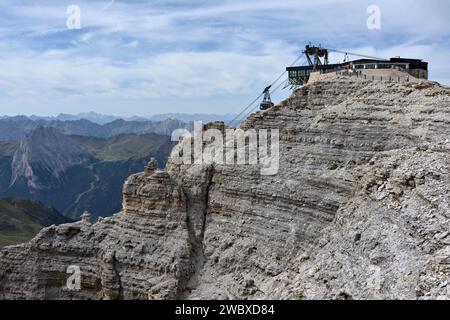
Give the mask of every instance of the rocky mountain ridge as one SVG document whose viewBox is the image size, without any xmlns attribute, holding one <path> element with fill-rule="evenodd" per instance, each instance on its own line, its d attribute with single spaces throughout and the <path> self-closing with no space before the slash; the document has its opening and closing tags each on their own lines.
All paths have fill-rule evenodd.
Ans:
<svg viewBox="0 0 450 320">
<path fill-rule="evenodd" d="M 23 116 L 17 116 L 13 117 L 0 118 L 0 141 L 9 141 L 21 139 L 27 134 L 40 127 L 49 127 L 54 128 L 66 135 L 75 135 L 88 136 L 100 138 L 108 138 L 122 134 L 143 134 L 154 133 L 162 135 L 171 135 L 174 130 L 181 128 L 191 129 L 194 126 L 190 123 L 185 123 L 176 119 L 166 119 L 162 121 L 152 121 L 148 120 L 144 121 L 127 121 L 122 119 L 118 119 L 104 124 L 95 123 L 85 119 L 69 120 L 58 120 L 52 119 L 30 118 Z"/>
<path fill-rule="evenodd" d="M 92 224 L 87 221 L 45 228 L 29 243 L 3 249 L 0 254 L 0 298 L 79 299 L 212 299 L 284 298 L 289 299 L 450 299 L 450 227 L 450 173 L 450 90 L 432 82 L 385 82 L 335 76 L 305 86 L 295 91 L 287 100 L 267 111 L 253 114 L 241 125 L 242 129 L 280 129 L 280 169 L 277 175 L 262 176 L 257 165 L 177 164 L 174 160 L 184 146 L 193 144 L 190 138 L 184 139 L 174 149 L 165 170 L 157 170 L 151 162 L 144 172 L 130 176 L 123 187 L 124 200 L 122 212 Z M 79 291 L 66 289 L 67 265 L 78 264 L 82 273 L 82 285 Z M 206 126 L 225 130 L 223 123 Z"/>
<path fill-rule="evenodd" d="M 10 185 L 14 185 L 20 177 L 24 177 L 28 185 L 31 189 L 41 189 L 46 187 L 50 187 L 49 183 L 43 183 L 38 180 L 43 179 L 47 181 L 54 180 L 55 182 L 50 184 L 57 186 L 64 183 L 64 174 L 67 169 L 73 166 L 82 164 L 94 160 L 81 146 L 74 143 L 71 139 L 54 128 L 38 127 L 21 140 L 20 144 L 14 155 L 12 163 L 12 173 Z M 36 171 L 39 171 L 38 175 Z"/>
<path fill-rule="evenodd" d="M 66 121 L 87 120 L 102 125 L 118 120 L 133 121 L 151 121 L 158 122 L 165 121 L 169 119 L 176 119 L 183 122 L 188 123 L 195 121 L 209 122 L 216 121 L 229 121 L 234 119 L 236 115 L 234 114 L 204 114 L 172 113 L 156 114 L 149 117 L 134 116 L 128 117 L 110 115 L 93 112 L 85 112 L 87 113 L 69 114 L 62 113 L 56 116 L 29 116 L 28 118 L 32 120 L 45 120 L 49 121 L 54 120 Z M 0 119 L 5 118 L 9 118 L 0 116 Z"/>
</svg>

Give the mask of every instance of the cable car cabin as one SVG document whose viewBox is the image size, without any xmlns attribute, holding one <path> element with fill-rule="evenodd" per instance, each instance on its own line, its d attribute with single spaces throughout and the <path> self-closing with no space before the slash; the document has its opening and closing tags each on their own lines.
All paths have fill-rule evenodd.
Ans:
<svg viewBox="0 0 450 320">
<path fill-rule="evenodd" d="M 274 104 L 271 100 L 270 93 L 271 84 L 270 86 L 266 87 L 263 92 L 264 95 L 263 100 L 260 104 L 260 110 L 266 110 L 274 106 Z"/>
<path fill-rule="evenodd" d="M 262 102 L 260 105 L 260 110 L 266 110 L 273 107 L 274 105 L 274 103 L 272 102 Z"/>
</svg>

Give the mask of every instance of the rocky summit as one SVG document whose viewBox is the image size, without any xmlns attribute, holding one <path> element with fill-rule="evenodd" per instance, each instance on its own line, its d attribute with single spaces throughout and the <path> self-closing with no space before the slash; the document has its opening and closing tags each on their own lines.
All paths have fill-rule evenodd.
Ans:
<svg viewBox="0 0 450 320">
<path fill-rule="evenodd" d="M 279 172 L 275 175 L 261 175 L 258 165 L 228 165 L 215 163 L 179 164 L 174 160 L 192 138 L 183 139 L 174 149 L 165 170 L 158 170 L 153 162 L 142 172 L 129 177 L 123 187 L 123 210 L 111 217 L 47 227 L 28 243 L 4 248 L 0 254 L 0 299 L 325 299 L 450 299 L 450 89 L 429 81 L 374 81 L 335 75 L 309 84 L 294 91 L 288 99 L 271 109 L 253 114 L 240 125 L 242 129 L 279 129 L 280 143 Z M 78 266 L 81 274 L 80 289 L 67 287 L 68 266 Z M 205 126 L 225 130 L 222 122 Z"/>
</svg>

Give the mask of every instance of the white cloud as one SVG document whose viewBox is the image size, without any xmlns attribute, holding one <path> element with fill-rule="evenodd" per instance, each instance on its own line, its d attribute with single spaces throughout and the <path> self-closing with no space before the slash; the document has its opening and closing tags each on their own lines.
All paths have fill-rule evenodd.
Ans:
<svg viewBox="0 0 450 320">
<path fill-rule="evenodd" d="M 136 97 L 159 97 L 168 95 L 180 98 L 190 96 L 206 97 L 218 93 L 234 94 L 251 93 L 255 85 L 264 85 L 263 80 L 273 78 L 280 70 L 286 61 L 292 60 L 294 55 L 292 50 L 284 51 L 285 47 L 280 44 L 276 47 L 273 43 L 270 47 L 275 53 L 256 56 L 223 51 L 203 52 L 184 52 L 164 53 L 137 60 L 132 63 L 116 64 L 109 59 L 92 59 L 84 56 L 78 57 L 73 53 L 69 54 L 65 51 L 57 50 L 47 51 L 39 56 L 19 55 L 11 56 L 5 61 L 0 63 L 0 81 L 2 88 L 12 96 L 36 91 L 53 93 L 61 88 L 70 88 L 79 92 L 84 95 L 94 95 L 98 93 L 107 93 L 113 95 L 123 95 Z M 131 47 L 138 45 L 132 42 Z"/>
</svg>

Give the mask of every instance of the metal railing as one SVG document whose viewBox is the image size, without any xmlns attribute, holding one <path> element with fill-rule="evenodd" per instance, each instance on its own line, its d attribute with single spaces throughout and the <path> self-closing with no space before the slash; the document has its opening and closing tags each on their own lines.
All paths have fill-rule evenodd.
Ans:
<svg viewBox="0 0 450 320">
<path fill-rule="evenodd" d="M 409 82 L 410 80 L 410 76 L 396 76 L 371 75 L 363 74 L 362 71 L 358 71 L 352 70 L 353 71 L 346 70 L 342 70 L 344 71 L 336 71 L 336 75 L 337 75 L 360 78 L 362 79 L 376 81 L 382 81 L 399 82 L 404 81 Z"/>
</svg>

